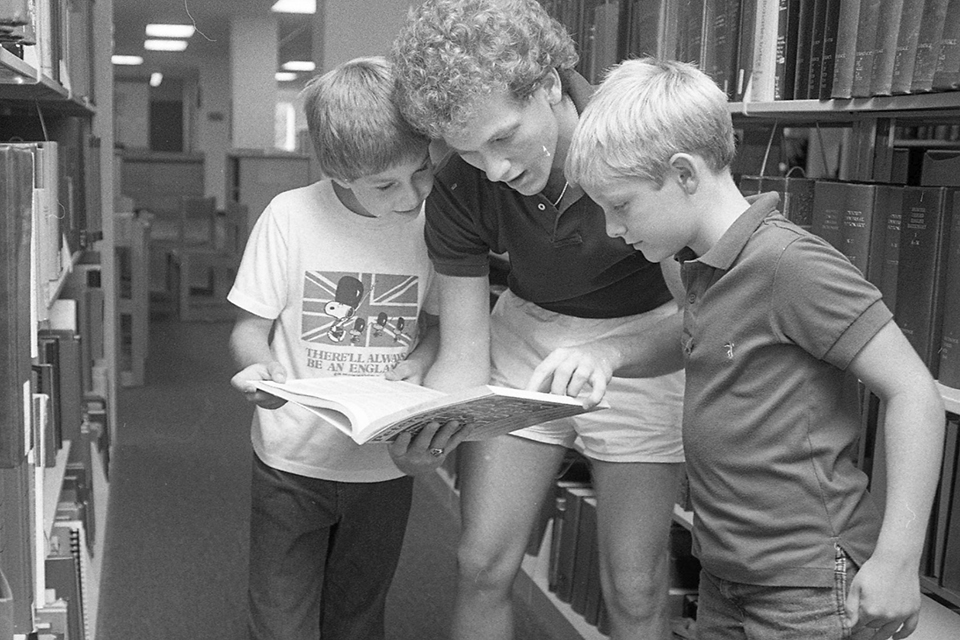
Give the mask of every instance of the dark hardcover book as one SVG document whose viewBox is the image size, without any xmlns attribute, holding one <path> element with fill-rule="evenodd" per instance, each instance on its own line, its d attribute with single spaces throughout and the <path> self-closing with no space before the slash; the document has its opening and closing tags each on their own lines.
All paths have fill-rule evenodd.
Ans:
<svg viewBox="0 0 960 640">
<path fill-rule="evenodd" d="M 580 513 L 572 579 L 572 592 L 570 604 L 574 612 L 581 615 L 585 615 L 590 585 L 590 578 L 598 548 L 597 531 L 596 501 L 595 495 L 589 494 L 581 498 Z"/>
<path fill-rule="evenodd" d="M 777 44 L 774 85 L 774 100 L 794 100 L 795 75 L 798 45 L 800 10 L 801 0 L 780 0 L 778 10 L 778 21 Z"/>
<path fill-rule="evenodd" d="M 878 18 L 877 31 L 877 42 L 870 91 L 872 95 L 891 95 L 892 91 L 893 72 L 897 49 L 904 4 L 904 0 L 885 0 L 882 4 Z"/>
<path fill-rule="evenodd" d="M 9 582 L 12 599 L 14 633 L 29 634 L 35 630 L 33 622 L 34 564 L 33 560 L 35 533 L 29 499 L 35 466 L 26 462 L 12 468 L 0 468 L 0 523 L 2 523 L 3 545 L 0 561 L 3 574 Z"/>
<path fill-rule="evenodd" d="M 64 440 L 79 441 L 83 416 L 83 396 L 81 362 L 81 336 L 72 330 L 44 329 L 39 331 L 39 337 L 42 342 L 55 341 L 57 345 L 56 351 L 58 358 L 57 367 L 59 374 L 58 387 L 59 391 L 56 411 Z"/>
<path fill-rule="evenodd" d="M 599 618 L 602 599 L 600 568 L 599 546 L 596 542 L 588 549 L 587 568 L 587 573 L 584 585 L 585 589 L 585 598 L 583 615 L 586 622 L 592 625 L 596 625 Z M 595 530 L 597 525 L 596 506 L 596 497 L 585 498 L 584 507 L 584 514 L 586 523 L 591 523 Z"/>
<path fill-rule="evenodd" d="M 722 81 L 718 80 L 717 45 L 716 40 L 717 36 L 714 26 L 717 19 L 719 0 L 703 0 L 702 33 L 699 68 L 710 77 L 718 86 L 723 87 Z"/>
<path fill-rule="evenodd" d="M 960 88 L 960 1 L 949 2 L 945 18 L 938 56 L 933 79 L 933 90 L 952 90 Z"/>
<path fill-rule="evenodd" d="M 810 49 L 809 44 L 812 37 L 814 0 L 800 0 L 798 16 L 794 95 L 794 99 L 800 100 L 809 98 L 808 81 L 810 62 Z"/>
<path fill-rule="evenodd" d="M 10 468 L 20 465 L 25 456 L 28 444 L 25 434 L 25 392 L 31 378 L 31 357 L 29 345 L 31 338 L 31 242 L 32 228 L 33 154 L 25 149 L 8 145 L 0 145 L 0 260 L 0 297 L 6 306 L 0 318 L 0 368 L 4 372 L 0 383 L 0 467 Z"/>
<path fill-rule="evenodd" d="M 870 87 L 876 50 L 876 36 L 881 4 L 881 0 L 861 0 L 858 28 L 853 80 L 851 91 L 851 97 L 869 97 Z"/>
<path fill-rule="evenodd" d="M 814 200 L 811 224 L 811 232 L 825 240 L 834 247 L 841 251 L 842 243 L 841 224 L 846 187 L 845 183 L 828 180 L 817 180 L 814 187 Z"/>
<path fill-rule="evenodd" d="M 947 13 L 948 0 L 927 0 L 924 4 L 924 12 L 921 21 L 918 35 L 916 59 L 910 89 L 912 93 L 918 93 L 931 91 L 939 53 L 939 49 Z"/>
<path fill-rule="evenodd" d="M 791 176 L 786 176 L 783 180 L 783 213 L 790 221 L 804 229 L 810 230 L 812 226 L 813 207 L 816 179 Z"/>
<path fill-rule="evenodd" d="M 701 51 L 703 40 L 704 14 L 704 0 L 680 0 L 677 10 L 678 43 L 676 56 L 678 60 L 699 65 L 701 60 Z"/>
<path fill-rule="evenodd" d="M 565 488 L 564 493 L 564 507 L 560 524 L 562 530 L 557 551 L 556 564 L 555 596 L 563 602 L 570 603 L 573 596 L 574 571 L 578 541 L 580 511 L 583 497 L 592 494 L 592 489 L 586 488 Z"/>
<path fill-rule="evenodd" d="M 950 532 L 949 528 L 954 489 L 956 485 L 956 479 L 960 438 L 960 423 L 953 419 L 946 422 L 941 472 L 931 516 L 931 534 L 929 540 L 929 575 L 938 580 L 943 576 L 946 544 L 950 534 L 960 535 L 960 528 Z"/>
<path fill-rule="evenodd" d="M 942 316 L 946 254 L 948 245 L 954 190 L 943 187 L 921 187 L 904 187 L 896 312 L 895 318 L 899 326 L 935 378 L 939 364 L 938 352 L 942 341 Z"/>
<path fill-rule="evenodd" d="M 718 0 L 713 26 L 716 51 L 716 75 L 715 80 L 719 79 L 718 83 L 724 90 L 730 99 L 734 99 L 736 94 L 736 85 L 738 62 L 738 45 L 740 38 L 740 0 Z"/>
<path fill-rule="evenodd" d="M 956 467 L 959 463 L 955 463 L 955 471 L 952 485 L 946 537 L 944 541 L 944 553 L 941 572 L 940 586 L 950 590 L 960 595 L 960 473 L 956 473 Z"/>
<path fill-rule="evenodd" d="M 924 2 L 904 2 L 901 17 L 891 83 L 891 93 L 896 94 L 909 93 L 912 81 L 915 66 L 920 25 L 924 10 Z"/>
<path fill-rule="evenodd" d="M 891 311 L 895 313 L 897 292 L 903 197 L 903 189 L 898 184 L 889 190 L 886 199 L 879 202 L 881 208 L 878 217 L 884 227 L 883 244 L 880 250 L 880 274 L 878 287 L 882 293 L 884 302 Z"/>
<path fill-rule="evenodd" d="M 960 389 L 960 214 L 957 210 L 960 203 L 960 197 L 954 201 L 954 208 L 946 260 L 946 268 L 942 331 L 938 375 L 940 383 L 951 388 Z"/>
<path fill-rule="evenodd" d="M 852 89 L 855 63 L 858 28 L 861 0 L 840 0 L 840 6 L 833 66 L 833 81 L 829 97 L 841 99 L 850 98 Z"/>
<path fill-rule="evenodd" d="M 879 218 L 881 203 L 895 187 L 870 183 L 845 183 L 845 188 L 841 216 L 841 251 L 861 272 L 870 282 L 879 287 L 881 282 L 882 256 L 881 250 L 886 230 L 885 224 Z"/>
<path fill-rule="evenodd" d="M 817 96 L 822 100 L 830 99 L 833 85 L 833 79 L 835 71 L 835 59 L 838 36 L 841 0 L 826 0 L 824 11 L 825 15 L 823 32 L 819 82 L 817 89 Z"/>
<path fill-rule="evenodd" d="M 810 51 L 809 56 L 809 67 L 806 80 L 807 84 L 806 95 L 808 99 L 817 99 L 819 95 L 820 78 L 823 49 L 824 33 L 826 21 L 826 5 L 831 0 L 814 0 L 813 11 L 813 18 L 808 46 Z"/>
</svg>

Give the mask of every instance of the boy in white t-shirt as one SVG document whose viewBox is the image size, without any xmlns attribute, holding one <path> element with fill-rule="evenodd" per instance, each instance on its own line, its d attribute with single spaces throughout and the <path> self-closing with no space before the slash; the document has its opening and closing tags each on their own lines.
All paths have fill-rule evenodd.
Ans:
<svg viewBox="0 0 960 640">
<path fill-rule="evenodd" d="M 384 637 L 384 601 L 398 561 L 411 499 L 412 474 L 434 467 L 459 441 L 456 423 L 428 425 L 413 441 L 407 436 L 392 444 L 358 444 L 301 408 L 254 389 L 252 381 L 329 376 L 383 375 L 419 384 L 437 352 L 436 305 L 429 293 L 434 273 L 424 245 L 422 204 L 433 186 L 433 168 L 426 139 L 409 127 L 394 105 L 392 67 L 383 58 L 359 58 L 310 81 L 302 93 L 310 132 L 325 180 L 275 196 L 254 226 L 228 300 L 241 309 L 229 343 L 239 370 L 231 384 L 257 405 L 251 435 L 255 454 L 252 485 L 249 605 L 251 638 L 369 640 Z"/>
</svg>

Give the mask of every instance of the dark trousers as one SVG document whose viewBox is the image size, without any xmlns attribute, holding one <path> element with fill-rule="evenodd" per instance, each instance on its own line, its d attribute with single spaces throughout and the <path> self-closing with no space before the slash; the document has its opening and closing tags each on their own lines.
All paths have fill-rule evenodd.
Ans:
<svg viewBox="0 0 960 640">
<path fill-rule="evenodd" d="M 412 499 L 413 477 L 373 483 L 350 483 L 321 480 L 279 471 L 264 464 L 254 455 L 252 491 L 249 594 L 251 639 L 258 640 L 376 640 L 384 638 L 384 610 L 386 595 L 396 569 Z"/>
</svg>

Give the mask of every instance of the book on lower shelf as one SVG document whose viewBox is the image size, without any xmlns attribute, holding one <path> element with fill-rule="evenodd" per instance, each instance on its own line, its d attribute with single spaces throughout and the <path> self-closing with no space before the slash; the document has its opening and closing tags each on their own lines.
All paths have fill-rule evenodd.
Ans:
<svg viewBox="0 0 960 640">
<path fill-rule="evenodd" d="M 318 416 L 359 443 L 392 441 L 405 432 L 416 433 L 430 422 L 459 421 L 462 428 L 472 429 L 466 440 L 478 440 L 505 434 L 518 429 L 607 407 L 604 403 L 590 409 L 585 409 L 582 400 L 566 396 L 485 385 L 449 394 L 402 381 L 391 381 L 378 377 L 338 377 L 295 379 L 282 383 L 263 381 L 255 383 L 260 390 L 299 405 Z"/>
</svg>

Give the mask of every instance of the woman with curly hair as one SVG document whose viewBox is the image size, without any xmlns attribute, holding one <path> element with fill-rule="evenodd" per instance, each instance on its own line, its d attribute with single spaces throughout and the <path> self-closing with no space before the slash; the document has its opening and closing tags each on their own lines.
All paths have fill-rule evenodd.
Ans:
<svg viewBox="0 0 960 640">
<path fill-rule="evenodd" d="M 568 447 L 575 447 L 590 460 L 597 503 L 601 580 L 614 638 L 669 638 L 665 605 L 668 588 L 668 531 L 683 453 L 680 436 L 683 378 L 679 362 L 665 356 L 680 339 L 680 317 L 673 292 L 682 292 L 676 262 L 649 263 L 638 250 L 606 235 L 602 208 L 564 178 L 563 168 L 572 134 L 593 89 L 573 68 L 578 58 L 571 37 L 535 0 L 431 0 L 411 11 L 392 49 L 402 112 L 417 127 L 453 151 L 438 172 L 427 205 L 426 239 L 437 272 L 441 305 L 441 348 L 425 384 L 449 391 L 487 383 L 583 396 L 588 405 L 605 396 L 612 408 L 521 430 L 510 435 L 460 446 L 462 530 L 458 553 L 459 571 L 453 638 L 512 638 L 511 591 L 533 524 Z M 490 252 L 510 256 L 509 288 L 489 313 L 488 277 Z"/>
</svg>

